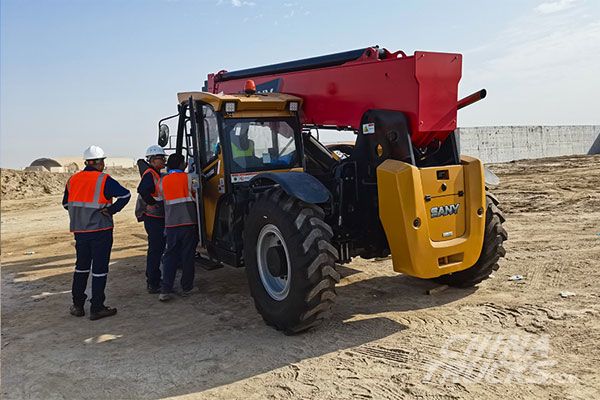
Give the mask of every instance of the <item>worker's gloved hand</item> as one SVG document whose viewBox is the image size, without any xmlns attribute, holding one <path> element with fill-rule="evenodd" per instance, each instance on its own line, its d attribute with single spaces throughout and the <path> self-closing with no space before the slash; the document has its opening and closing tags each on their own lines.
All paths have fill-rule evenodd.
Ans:
<svg viewBox="0 0 600 400">
<path fill-rule="evenodd" d="M 108 217 L 112 216 L 112 214 L 108 208 L 104 208 L 100 209 L 100 212 L 104 215 Z"/>
<path fill-rule="evenodd" d="M 165 206 L 164 205 L 163 201 L 157 201 L 152 205 L 148 205 L 148 209 L 152 210 L 156 210 L 161 209 Z"/>
</svg>

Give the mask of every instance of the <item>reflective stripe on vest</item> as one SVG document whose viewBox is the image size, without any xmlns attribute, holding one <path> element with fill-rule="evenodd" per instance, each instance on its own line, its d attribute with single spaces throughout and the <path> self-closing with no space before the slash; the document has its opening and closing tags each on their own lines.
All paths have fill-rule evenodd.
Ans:
<svg viewBox="0 0 600 400">
<path fill-rule="evenodd" d="M 192 185 L 191 178 L 186 172 L 172 172 L 165 176 L 160 181 L 160 191 L 164 199 L 165 217 L 165 227 L 171 227 L 187 225 L 193 225 L 197 224 L 197 218 L 196 207 L 192 192 Z"/>
<path fill-rule="evenodd" d="M 160 177 L 159 173 L 152 168 L 148 168 L 142 176 L 142 180 L 147 173 L 151 174 L 154 182 L 154 189 L 151 195 L 155 201 L 160 202 L 164 201 L 160 191 Z M 150 217 L 160 218 L 164 218 L 164 209 L 162 203 L 154 205 L 149 205 L 144 202 L 144 209 L 143 214 L 144 214 Z"/>
<path fill-rule="evenodd" d="M 96 171 L 81 171 L 70 178 L 67 184 L 68 196 L 68 208 L 70 220 L 70 231 L 75 233 L 80 232 L 90 232 L 106 230 L 113 228 L 113 221 L 112 216 L 107 216 L 101 213 L 100 210 L 112 204 L 112 200 L 104 197 L 104 187 L 109 175 Z"/>
</svg>

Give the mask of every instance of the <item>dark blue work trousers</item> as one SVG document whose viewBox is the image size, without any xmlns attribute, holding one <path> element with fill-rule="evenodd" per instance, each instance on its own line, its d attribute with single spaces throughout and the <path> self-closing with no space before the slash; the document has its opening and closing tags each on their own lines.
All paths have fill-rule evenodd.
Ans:
<svg viewBox="0 0 600 400">
<path fill-rule="evenodd" d="M 160 265 L 166 242 L 165 235 L 165 225 L 164 218 L 159 218 L 144 216 L 144 226 L 147 233 L 148 241 L 148 245 L 146 265 L 146 270 L 147 286 L 154 288 L 160 288 L 161 282 L 161 274 Z"/>
<path fill-rule="evenodd" d="M 182 291 L 190 291 L 193 287 L 195 272 L 195 257 L 196 247 L 198 243 L 198 229 L 197 225 L 187 225 L 189 226 L 168 227 L 165 229 L 166 235 L 166 246 L 163 261 L 163 278 L 161 288 L 161 293 L 169 293 L 173 291 L 173 286 L 178 265 L 182 266 L 181 285 Z"/>
<path fill-rule="evenodd" d="M 104 307 L 105 295 L 105 288 L 107 279 L 108 269 L 113 240 L 113 229 L 96 232 L 75 233 L 76 261 L 76 265 L 73 278 L 72 295 L 74 305 L 83 306 L 87 297 L 85 293 L 88 278 L 91 270 L 92 276 L 92 287 L 91 312 L 95 312 L 100 310 Z"/>
</svg>

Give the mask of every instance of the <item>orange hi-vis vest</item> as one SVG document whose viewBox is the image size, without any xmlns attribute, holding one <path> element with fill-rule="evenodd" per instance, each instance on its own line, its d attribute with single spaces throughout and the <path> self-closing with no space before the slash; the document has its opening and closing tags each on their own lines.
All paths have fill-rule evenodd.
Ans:
<svg viewBox="0 0 600 400">
<path fill-rule="evenodd" d="M 165 227 L 173 227 L 197 224 L 197 215 L 195 202 L 193 197 L 192 184 L 192 180 L 190 175 L 184 172 L 171 172 L 160 180 L 160 191 L 164 200 L 165 216 Z"/>
<path fill-rule="evenodd" d="M 100 231 L 113 229 L 113 221 L 112 216 L 106 216 L 99 211 L 113 203 L 111 199 L 104 198 L 104 189 L 106 181 L 109 175 L 98 171 L 82 171 L 73 175 L 67 182 L 68 198 L 68 209 L 70 220 L 70 231 L 75 233 Z"/>
<path fill-rule="evenodd" d="M 143 178 L 147 173 L 151 174 L 154 182 L 154 190 L 151 194 L 155 201 L 160 202 L 164 200 L 160 192 L 160 174 L 152 168 L 148 168 L 141 177 Z M 146 204 L 144 212 L 146 216 L 157 218 L 164 218 L 164 208 L 160 205 L 148 205 Z"/>
</svg>

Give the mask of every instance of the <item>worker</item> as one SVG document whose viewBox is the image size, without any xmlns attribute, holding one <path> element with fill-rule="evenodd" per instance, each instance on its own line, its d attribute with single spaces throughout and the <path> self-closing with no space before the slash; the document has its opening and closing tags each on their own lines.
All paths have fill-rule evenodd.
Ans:
<svg viewBox="0 0 600 400">
<path fill-rule="evenodd" d="M 255 156 L 254 147 L 254 141 L 248 138 L 249 124 L 242 124 L 240 128 L 239 135 L 232 134 L 231 138 L 232 150 L 232 154 L 233 158 L 253 157 Z"/>
<path fill-rule="evenodd" d="M 149 166 L 143 174 L 137 189 L 139 196 L 136 206 L 136 215 L 139 220 L 143 221 L 145 230 L 147 234 L 148 246 L 146 264 L 146 280 L 148 293 L 155 294 L 160 292 L 161 276 L 160 263 L 165 247 L 165 238 L 164 207 L 163 200 L 160 194 L 159 184 L 161 176 L 161 171 L 165 166 L 166 158 L 166 154 L 162 147 L 156 145 L 152 145 L 146 151 L 146 156 Z"/>
<path fill-rule="evenodd" d="M 105 154 L 101 148 L 93 145 L 84 150 L 85 168 L 79 172 L 70 177 L 66 185 L 62 204 L 64 208 L 68 210 L 70 219 L 70 231 L 74 233 L 76 253 L 76 264 L 73 278 L 72 291 L 73 304 L 70 309 L 70 314 L 78 317 L 85 316 L 84 305 L 87 297 L 85 293 L 88 277 L 91 269 L 92 277 L 92 292 L 90 312 L 90 319 L 95 320 L 117 314 L 117 309 L 105 306 L 105 289 L 113 240 L 113 215 L 123 209 L 130 199 L 130 192 L 107 174 L 103 173 Z M 113 204 L 112 198 L 117 199 Z"/>
<path fill-rule="evenodd" d="M 196 205 L 194 199 L 195 194 L 192 185 L 192 176 L 184 171 L 185 165 L 185 158 L 180 154 L 173 154 L 168 157 L 167 166 L 168 173 L 160 180 L 160 192 L 164 200 L 165 218 L 166 246 L 163 259 L 163 275 L 159 300 L 168 302 L 172 297 L 173 287 L 178 264 L 182 266 L 181 284 L 182 296 L 188 296 L 193 288 L 195 272 L 194 258 L 199 238 Z"/>
</svg>

